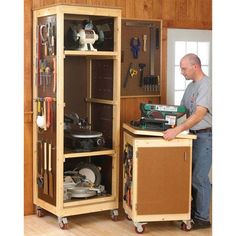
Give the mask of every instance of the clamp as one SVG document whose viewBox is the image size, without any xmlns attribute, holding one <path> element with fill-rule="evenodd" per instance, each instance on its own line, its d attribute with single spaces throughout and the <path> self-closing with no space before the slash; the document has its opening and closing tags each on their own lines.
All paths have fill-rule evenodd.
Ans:
<svg viewBox="0 0 236 236">
<path fill-rule="evenodd" d="M 136 58 L 134 59 L 138 58 L 138 53 L 140 49 L 140 41 L 138 37 L 134 37 L 132 38 L 131 38 L 130 42 L 131 50 L 133 54 L 133 58 Z"/>
</svg>

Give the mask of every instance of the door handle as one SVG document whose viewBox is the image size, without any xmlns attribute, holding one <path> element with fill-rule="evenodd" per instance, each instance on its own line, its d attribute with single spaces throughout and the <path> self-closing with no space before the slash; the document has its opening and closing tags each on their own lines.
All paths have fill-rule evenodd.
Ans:
<svg viewBox="0 0 236 236">
<path fill-rule="evenodd" d="M 187 159 L 187 154 L 188 153 L 184 152 L 184 161 L 188 160 Z"/>
</svg>

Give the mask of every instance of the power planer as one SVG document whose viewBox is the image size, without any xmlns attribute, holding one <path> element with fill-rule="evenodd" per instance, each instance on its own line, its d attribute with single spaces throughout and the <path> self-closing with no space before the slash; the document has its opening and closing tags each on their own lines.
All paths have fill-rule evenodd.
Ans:
<svg viewBox="0 0 236 236">
<path fill-rule="evenodd" d="M 162 131 L 175 127 L 180 124 L 184 122 L 187 118 L 186 109 L 184 106 L 168 105 L 153 104 L 147 103 L 141 103 L 140 106 L 141 114 L 141 118 L 138 120 L 132 120 L 130 123 L 132 126 L 148 130 L 155 130 Z"/>
</svg>

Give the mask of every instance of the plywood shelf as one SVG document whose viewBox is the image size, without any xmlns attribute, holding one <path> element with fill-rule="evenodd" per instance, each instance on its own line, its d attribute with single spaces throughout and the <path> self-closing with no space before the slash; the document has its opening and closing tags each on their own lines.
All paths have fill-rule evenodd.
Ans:
<svg viewBox="0 0 236 236">
<path fill-rule="evenodd" d="M 64 53 L 65 56 L 89 56 L 100 57 L 98 56 L 103 57 L 110 57 L 112 58 L 117 57 L 118 53 L 117 52 L 109 51 L 87 51 L 71 50 L 65 50 Z"/>
<path fill-rule="evenodd" d="M 110 155 L 111 155 L 111 156 L 115 154 L 115 150 L 109 149 L 107 150 L 103 150 L 88 152 L 75 152 L 65 153 L 64 156 L 66 158 L 75 158 L 79 157 L 94 156 Z"/>
</svg>

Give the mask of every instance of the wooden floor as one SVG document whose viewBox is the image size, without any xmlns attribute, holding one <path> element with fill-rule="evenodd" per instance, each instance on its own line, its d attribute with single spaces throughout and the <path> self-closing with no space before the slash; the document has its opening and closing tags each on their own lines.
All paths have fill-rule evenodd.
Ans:
<svg viewBox="0 0 236 236">
<path fill-rule="evenodd" d="M 39 236 L 43 235 L 52 236 L 61 236 L 63 235 L 70 236 L 74 235 L 79 236 L 125 236 L 140 235 L 135 232 L 135 230 L 133 222 L 128 220 L 122 210 L 119 210 L 119 216 L 117 221 L 112 221 L 110 215 L 110 211 L 100 212 L 81 215 L 73 216 L 68 217 L 69 227 L 67 230 L 63 230 L 58 226 L 57 217 L 47 212 L 44 217 L 39 217 L 35 215 L 25 216 L 24 219 L 24 236 Z M 194 230 L 187 232 L 180 230 L 180 222 L 149 222 L 145 226 L 144 236 L 148 235 L 157 236 L 212 236 L 212 230 L 210 229 Z"/>
</svg>

